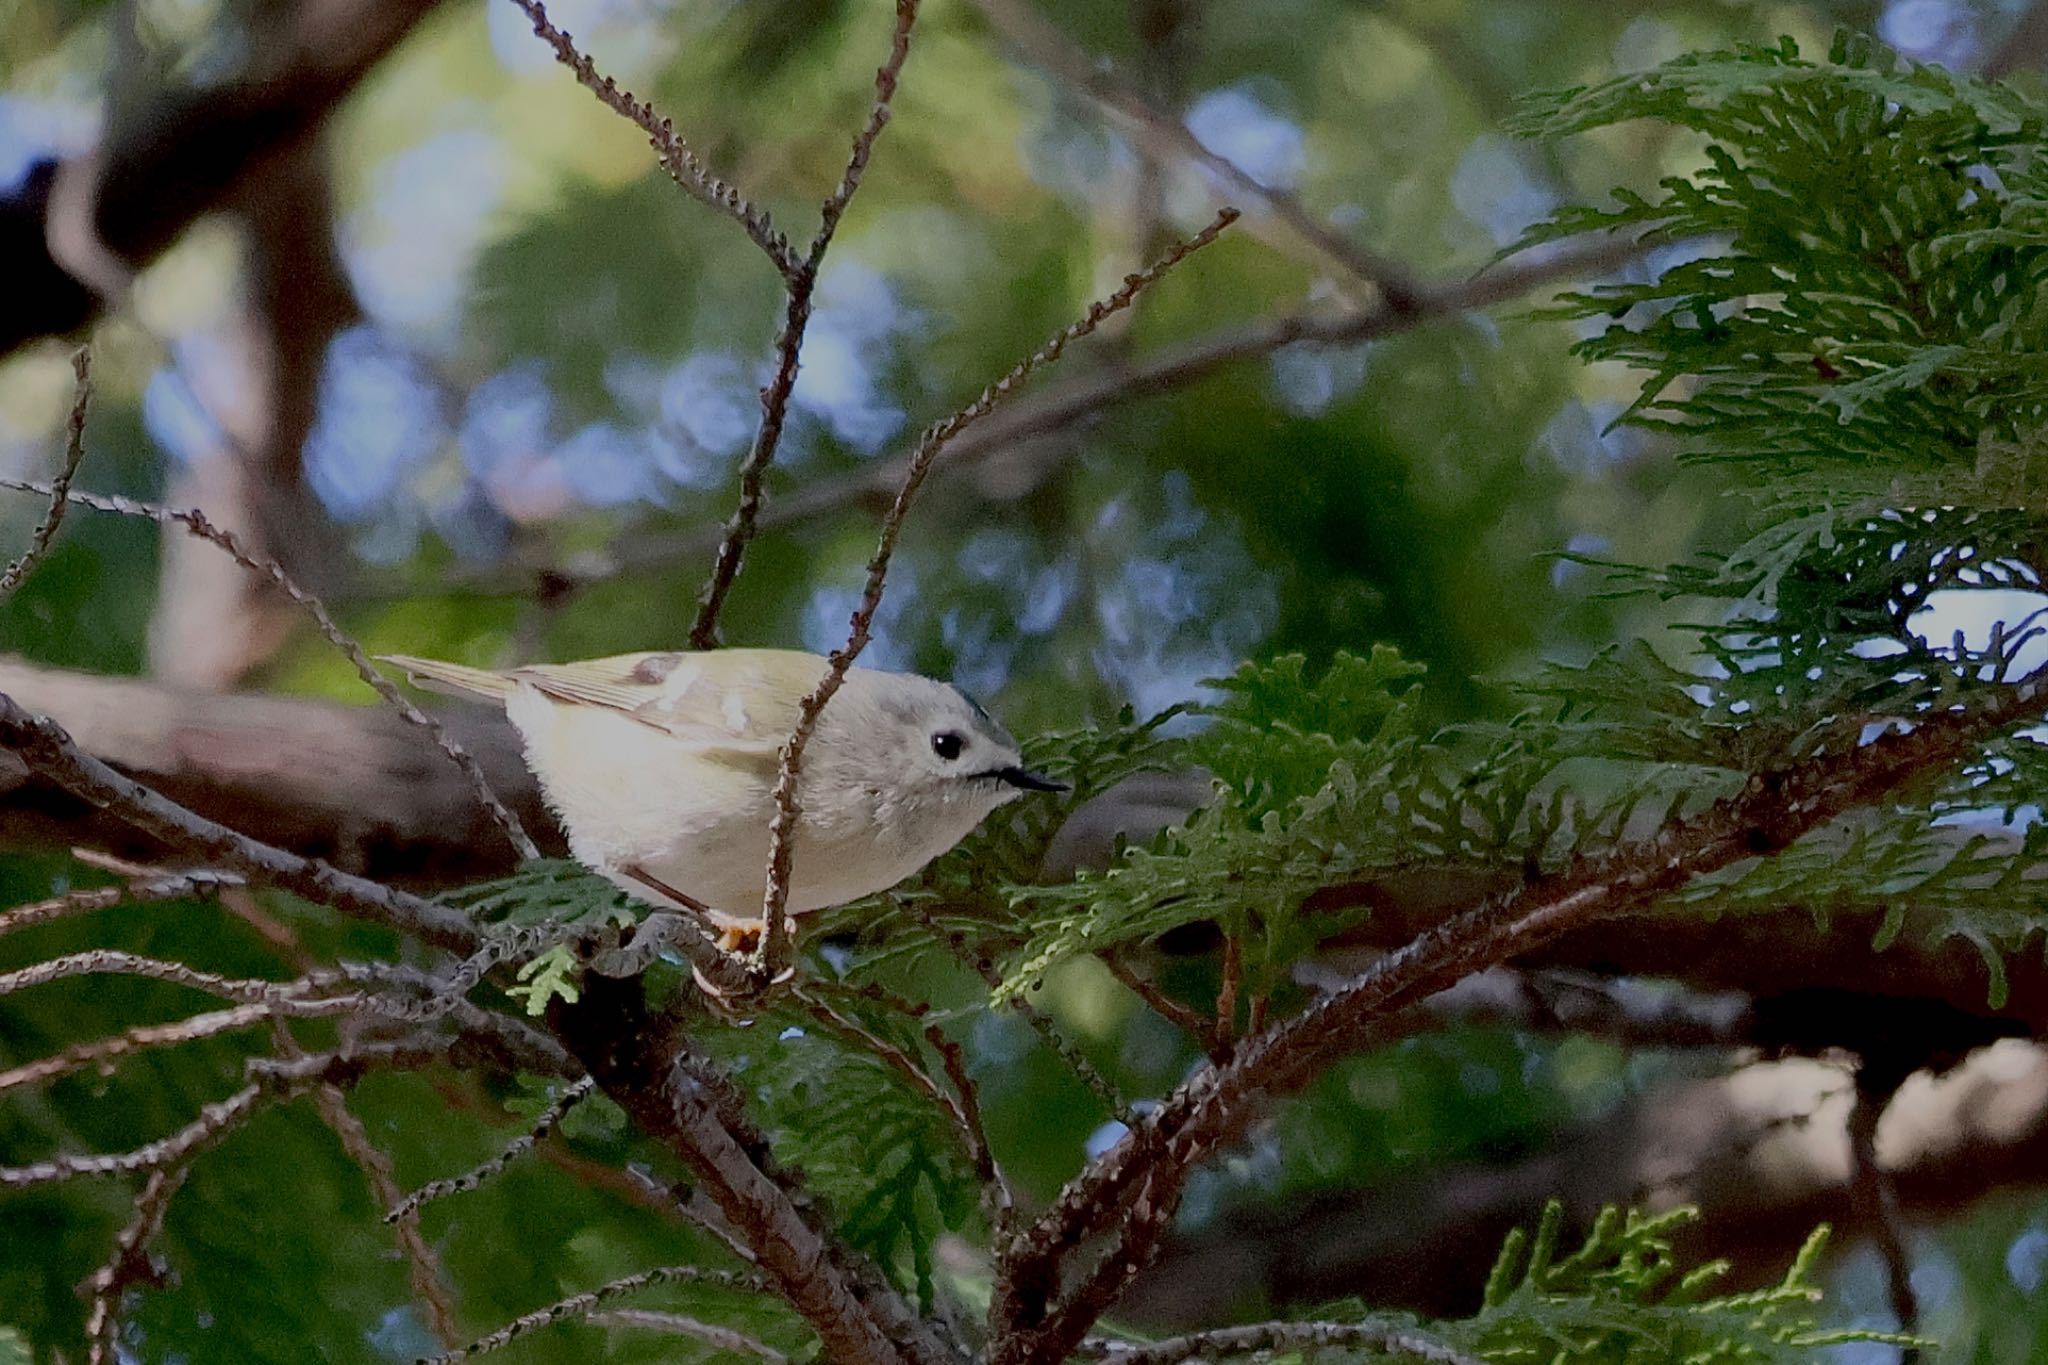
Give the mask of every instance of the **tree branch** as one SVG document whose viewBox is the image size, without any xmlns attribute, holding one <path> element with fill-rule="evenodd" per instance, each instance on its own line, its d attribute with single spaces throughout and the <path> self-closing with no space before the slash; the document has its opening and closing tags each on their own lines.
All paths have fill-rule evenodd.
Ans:
<svg viewBox="0 0 2048 1365">
<path fill-rule="evenodd" d="M 75 379 L 74 399 L 67 423 L 67 444 L 63 465 L 50 486 L 48 510 L 33 532 L 27 549 L 0 573 L 0 599 L 11 595 L 32 571 L 50 547 L 68 509 L 71 485 L 85 453 L 84 435 L 88 404 L 92 393 L 90 347 L 79 347 L 72 356 Z"/>
<path fill-rule="evenodd" d="M 1746 858 L 1770 855 L 1850 809 L 1880 800 L 1920 774 L 1947 767 L 1999 729 L 2037 715 L 2048 701 L 2048 684 L 2035 678 L 1999 690 L 1973 708 L 1930 714 L 1911 730 L 1753 777 L 1738 794 L 1659 831 L 1493 897 L 1385 956 L 1343 989 L 1240 1046 L 1229 1063 L 1203 1069 L 1072 1183 L 1004 1261 L 992 1307 L 996 1365 L 1058 1361 L 1073 1350 L 1090 1326 L 1105 1285 L 1150 1261 L 1186 1178 L 1203 1159 L 1242 1132 L 1264 1098 L 1296 1090 L 1329 1061 L 1385 1037 L 1402 1011 L 1472 973 L 1514 958 L 1569 932 L 1634 912 L 1693 878 Z M 1061 1263 L 1083 1238 L 1107 1233 L 1114 1243 L 1096 1269 L 1065 1293 L 1058 1292 Z"/>
</svg>

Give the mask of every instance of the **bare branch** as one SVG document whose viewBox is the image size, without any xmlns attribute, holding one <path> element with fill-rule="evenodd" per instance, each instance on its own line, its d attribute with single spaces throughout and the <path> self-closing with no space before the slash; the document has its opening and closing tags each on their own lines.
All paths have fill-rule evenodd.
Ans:
<svg viewBox="0 0 2048 1365">
<path fill-rule="evenodd" d="M 77 492 L 70 499 L 95 510 L 149 520 L 163 527 L 177 526 L 222 550 L 239 566 L 268 581 L 312 619 L 320 633 L 348 659 L 361 680 L 408 722 L 427 731 L 438 748 L 463 772 L 479 802 L 499 826 L 522 860 L 535 860 L 541 855 L 519 820 L 495 794 L 475 758 L 448 734 L 440 722 L 419 710 L 375 665 L 363 647 L 342 629 L 318 598 L 297 584 L 277 560 L 250 552 L 234 534 L 215 525 L 200 510 L 167 508 L 122 497 Z M 0 487 L 30 493 L 49 493 L 47 485 L 0 477 Z"/>
<path fill-rule="evenodd" d="M 600 102 L 640 128 L 645 133 L 663 169 L 685 192 L 734 219 L 786 278 L 801 268 L 785 237 L 774 228 L 766 212 L 758 209 L 733 186 L 711 172 L 692 148 L 676 133 L 671 122 L 605 75 L 575 45 L 570 35 L 553 24 L 540 0 L 512 0 L 529 18 L 535 33 L 551 46 L 557 57 Z"/>
<path fill-rule="evenodd" d="M 99 1155 L 63 1155 L 17 1168 L 0 1167 L 0 1188 L 21 1188 L 62 1182 L 72 1179 L 157 1170 L 186 1163 L 216 1143 L 267 1104 L 291 1097 L 319 1085 L 352 1085 L 371 1069 L 402 1069 L 430 1065 L 445 1058 L 448 1050 L 409 1043 L 375 1043 L 340 1052 L 317 1054 L 282 1060 L 254 1058 L 245 1065 L 251 1081 L 229 1098 L 203 1106 L 195 1120 L 171 1135 L 123 1153 Z"/>
<path fill-rule="evenodd" d="M 1164 990 L 1140 975 L 1118 956 L 1105 953 L 1099 958 L 1116 979 L 1139 997 L 1153 1011 L 1206 1047 L 1212 1047 L 1216 1024 L 1188 1005 L 1166 994 Z"/>
<path fill-rule="evenodd" d="M 1097 1339 L 1081 1343 L 1080 1355 L 1112 1365 L 1181 1365 L 1185 1362 L 1213 1360 L 1221 1356 L 1281 1351 L 1310 1351 L 1338 1347 L 1362 1347 L 1381 1354 L 1427 1362 L 1431 1365 L 1485 1365 L 1481 1360 L 1422 1332 L 1379 1324 L 1279 1321 L 1206 1331 L 1144 1344 L 1135 1344 Z"/>
<path fill-rule="evenodd" d="M 169 1204 L 189 1173 L 189 1164 L 153 1169 L 134 1205 L 132 1219 L 116 1238 L 113 1255 L 95 1271 L 80 1288 L 91 1297 L 85 1327 L 88 1344 L 87 1365 L 115 1365 L 119 1359 L 118 1338 L 120 1300 L 129 1286 L 152 1277 L 146 1244 L 160 1232 Z"/>
<path fill-rule="evenodd" d="M 920 0 L 896 0 L 896 18 L 891 50 L 876 75 L 873 100 L 867 121 L 854 138 L 847 166 L 837 187 L 822 205 L 820 225 L 807 253 L 806 269 L 814 273 L 819 268 L 841 218 L 858 189 L 874 146 L 891 116 L 891 108 L 900 75 L 908 55 L 912 31 L 918 19 Z"/>
<path fill-rule="evenodd" d="M 800 812 L 798 784 L 801 759 L 822 712 L 867 644 L 885 589 L 892 556 L 916 497 L 936 458 L 955 437 L 994 410 L 1039 369 L 1057 362 L 1069 343 L 1089 335 L 1107 318 L 1127 308 L 1144 291 L 1190 255 L 1213 242 L 1239 215 L 1227 207 L 1200 233 L 1175 245 L 1148 269 L 1126 276 L 1120 289 L 1090 305 L 1086 313 L 955 414 L 928 427 L 912 453 L 895 498 L 884 520 L 861 600 L 853 614 L 846 643 L 831 656 L 829 670 L 800 706 L 798 721 L 782 750 L 775 794 L 776 812 L 771 824 L 771 848 L 762 915 L 764 925 L 760 959 L 762 974 L 771 983 L 788 967 L 789 942 L 783 912 L 789 892 L 795 826 Z"/>
<path fill-rule="evenodd" d="M 755 1357 L 771 1365 L 786 1365 L 787 1356 L 755 1338 L 731 1328 L 670 1312 L 636 1309 L 619 1309 L 590 1314 L 587 1320 L 594 1326 L 638 1328 L 698 1340 L 722 1351 Z"/>
<path fill-rule="evenodd" d="M 448 1365 L 499 1349 L 534 1331 L 564 1321 L 584 1318 L 616 1299 L 651 1286 L 676 1283 L 705 1284 L 731 1289 L 766 1292 L 766 1286 L 758 1276 L 686 1265 L 664 1266 L 617 1279 L 596 1289 L 573 1295 L 517 1318 L 504 1327 L 463 1347 L 423 1361 L 421 1365 Z"/>
<path fill-rule="evenodd" d="M 342 872 L 326 863 L 262 844 L 197 815 L 82 752 L 62 729 L 49 720 L 28 714 L 10 697 L 0 694 L 0 747 L 14 751 L 32 769 L 85 800 L 172 845 L 192 851 L 208 864 L 229 867 L 256 882 L 290 890 L 358 918 L 380 923 L 432 945 L 466 953 L 478 948 L 482 936 L 466 916 L 445 906 Z"/>
<path fill-rule="evenodd" d="M 596 1083 L 587 1076 L 572 1083 L 545 1108 L 527 1132 L 516 1138 L 497 1154 L 461 1176 L 432 1181 L 402 1199 L 385 1201 L 391 1211 L 384 1216 L 387 1223 L 416 1218 L 418 1210 L 427 1203 L 448 1196 L 475 1190 L 531 1148 L 556 1127 L 568 1110 L 592 1093 Z"/>
<path fill-rule="evenodd" d="M 200 869 L 192 872 L 133 880 L 127 886 L 86 888 L 0 912 L 0 936 L 29 926 L 127 904 L 208 898 L 228 887 L 245 885 L 243 879 L 233 874 Z"/>
<path fill-rule="evenodd" d="M 75 379 L 74 399 L 67 425 L 68 437 L 64 464 L 50 486 L 48 510 L 33 532 L 27 550 L 0 572 L 0 599 L 15 591 L 49 549 L 68 509 L 70 488 L 84 455 L 84 432 L 88 406 L 92 392 L 90 347 L 81 345 L 72 356 Z"/>
<path fill-rule="evenodd" d="M 866 123 L 854 139 L 847 166 L 838 185 L 822 206 L 820 224 L 804 258 L 785 274 L 786 297 L 784 318 L 775 343 L 775 369 L 771 380 L 760 392 L 761 420 L 740 471 L 740 500 L 723 533 L 690 636 L 692 648 L 706 651 L 718 645 L 718 623 L 725 603 L 741 569 L 746 548 L 755 533 L 763 498 L 763 480 L 779 448 L 800 363 L 800 355 L 822 263 L 840 220 L 858 188 L 874 146 L 889 119 L 894 95 L 918 14 L 919 0 L 897 0 L 895 29 L 890 54 L 876 74 L 874 100 Z"/>
<path fill-rule="evenodd" d="M 66 1075 L 89 1066 L 99 1065 L 146 1048 L 175 1045 L 255 1026 L 275 1017 L 269 1002 L 250 1002 L 168 1023 L 131 1027 L 120 1034 L 73 1045 L 56 1054 L 0 1072 L 0 1092 Z"/>
<path fill-rule="evenodd" d="M 1879 801 L 1920 774 L 1947 767 L 2000 729 L 2037 715 L 2048 701 L 2048 683 L 2037 677 L 2000 690 L 1974 707 L 1929 714 L 1911 730 L 1752 777 L 1741 792 L 1686 820 L 1490 898 L 1381 959 L 1343 989 L 1240 1046 L 1229 1063 L 1202 1070 L 1071 1184 L 1017 1246 L 1000 1275 L 994 1317 L 1001 1330 L 996 1365 L 1061 1360 L 1086 1333 L 1106 1285 L 1123 1282 L 1155 1254 L 1165 1220 L 1192 1168 L 1248 1124 L 1260 1098 L 1297 1090 L 1326 1062 L 1397 1032 L 1409 1007 L 1474 972 L 1518 956 L 1575 928 L 1628 915 L 1693 878 L 1746 858 L 1770 855 L 1850 809 Z M 1093 1272 L 1055 1301 L 1059 1264 L 1068 1250 L 1092 1232 L 1111 1233 L 1114 1243 Z"/>
</svg>

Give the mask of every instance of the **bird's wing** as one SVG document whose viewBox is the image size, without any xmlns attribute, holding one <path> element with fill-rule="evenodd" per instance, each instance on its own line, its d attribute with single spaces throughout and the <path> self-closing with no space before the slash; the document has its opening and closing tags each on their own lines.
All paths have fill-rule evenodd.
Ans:
<svg viewBox="0 0 2048 1365">
<path fill-rule="evenodd" d="M 386 655 L 378 658 L 405 670 L 415 685 L 450 694 L 480 696 L 501 700 L 510 694 L 516 684 L 506 674 L 442 661 L 403 655 Z"/>
<path fill-rule="evenodd" d="M 511 670 L 509 681 L 528 683 L 554 700 L 615 711 L 683 741 L 742 754 L 777 752 L 796 723 L 801 700 L 825 674 L 826 662 L 814 655 L 789 650 L 734 649 L 717 651 L 641 653 L 556 665 L 537 665 Z"/>
</svg>

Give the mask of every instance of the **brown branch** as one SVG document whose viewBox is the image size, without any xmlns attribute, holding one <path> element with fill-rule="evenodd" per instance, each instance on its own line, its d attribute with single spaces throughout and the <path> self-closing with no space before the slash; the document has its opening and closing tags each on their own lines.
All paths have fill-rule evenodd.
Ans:
<svg viewBox="0 0 2048 1365">
<path fill-rule="evenodd" d="M 893 503 L 885 515 L 860 602 L 850 618 L 848 639 L 831 657 L 826 674 L 800 705 L 798 720 L 781 752 L 762 916 L 764 927 L 760 958 L 762 977 L 771 983 L 787 969 L 789 945 L 783 910 L 789 893 L 795 826 L 801 812 L 798 785 L 802 756 L 822 712 L 869 641 L 873 622 L 882 600 L 894 551 L 916 497 L 935 461 L 953 439 L 999 406 L 1038 370 L 1057 362 L 1069 344 L 1091 334 L 1105 319 L 1128 308 L 1145 289 L 1162 278 L 1183 260 L 1213 242 L 1239 215 L 1227 207 L 1202 231 L 1174 246 L 1147 269 L 1127 276 L 1119 289 L 1090 305 L 1081 319 L 1069 325 L 959 411 L 927 428 L 912 452 Z"/>
<path fill-rule="evenodd" d="M 1216 1023 L 1188 1005 L 1173 998 L 1155 984 L 1141 976 L 1119 957 L 1103 953 L 1101 960 L 1115 978 L 1140 998 L 1153 1011 L 1206 1047 L 1212 1047 L 1217 1029 Z"/>
<path fill-rule="evenodd" d="M 1421 301 L 1422 286 L 1405 266 L 1355 243 L 1317 219 L 1293 194 L 1266 184 L 1203 144 L 1179 117 L 1153 103 L 1131 82 L 1118 78 L 1101 59 L 1083 49 L 1027 3 L 1016 0 L 975 0 L 975 5 L 1008 46 L 1064 84 L 1075 89 L 1118 120 L 1155 151 L 1202 167 L 1235 194 L 1262 203 L 1270 216 L 1324 260 L 1374 291 L 1384 306 L 1396 312 L 1414 311 Z"/>
<path fill-rule="evenodd" d="M 74 399 L 67 423 L 67 443 L 63 466 L 50 485 L 48 509 L 32 533 L 29 545 L 23 554 L 0 571 L 0 599 L 11 595 L 34 569 L 52 544 L 68 510 L 71 485 L 85 453 L 84 432 L 88 406 L 92 392 L 90 346 L 80 346 L 72 356 L 75 379 Z"/>
<path fill-rule="evenodd" d="M 742 1099 L 723 1075 L 689 1052 L 687 1040 L 650 1017 L 641 981 L 592 975 L 577 1003 L 551 1007 L 556 1030 L 604 1090 L 630 1114 L 645 1133 L 669 1146 L 689 1168 L 701 1192 L 715 1205 L 772 1286 L 817 1332 L 826 1358 L 886 1365 L 954 1365 L 956 1354 L 880 1277 L 875 1268 L 837 1241 L 768 1152 L 765 1139 L 745 1118 Z"/>
<path fill-rule="evenodd" d="M 595 1083 L 587 1076 L 569 1084 L 541 1113 L 527 1131 L 509 1143 L 497 1154 L 460 1176 L 432 1181 L 400 1199 L 388 1199 L 385 1221 L 390 1224 L 405 1219 L 416 1220 L 418 1211 L 426 1203 L 445 1197 L 475 1190 L 533 1147 L 558 1125 L 567 1111 L 591 1093 Z"/>
<path fill-rule="evenodd" d="M 243 879 L 233 874 L 203 870 L 134 880 L 125 886 L 85 888 L 0 912 L 0 936 L 34 925 L 123 905 L 206 898 L 217 895 L 224 888 L 243 885 Z"/>
<path fill-rule="evenodd" d="M 894 35 L 889 56 L 876 73 L 874 99 L 867 122 L 856 136 L 842 179 L 822 207 L 819 227 L 803 259 L 784 272 L 786 293 L 784 318 L 775 343 L 775 370 L 769 383 L 760 391 L 761 419 L 740 472 L 740 499 L 719 544 L 690 635 L 692 649 L 709 650 L 718 645 L 718 623 L 725 603 L 741 569 L 746 548 L 755 533 L 763 499 L 763 480 L 779 449 L 798 372 L 801 351 L 822 263 L 840 220 L 858 188 L 875 143 L 886 124 L 918 12 L 919 0 L 897 0 Z"/>
<path fill-rule="evenodd" d="M 1947 767 L 1995 731 L 2038 714 L 2048 699 L 2048 684 L 2036 678 L 2005 688 L 1975 707 L 1926 715 L 1912 731 L 1752 777 L 1739 793 L 1663 830 L 1496 895 L 1381 959 L 1343 989 L 1242 1045 L 1227 1065 L 1206 1067 L 1065 1189 L 1002 1266 L 992 1312 L 997 1338 L 995 1365 L 1058 1361 L 1072 1350 L 1087 1331 L 1104 1285 L 1155 1255 L 1164 1220 L 1133 1211 L 1175 1207 L 1182 1182 L 1203 1159 L 1242 1132 L 1263 1098 L 1295 1091 L 1329 1061 L 1387 1036 L 1402 1011 L 1472 973 L 1514 958 L 1571 930 L 1633 913 L 1694 877 L 1748 858 L 1768 855 L 1851 809 L 1881 800 L 1923 773 Z M 1057 1293 L 1060 1265 L 1071 1246 L 1093 1234 L 1109 1234 L 1114 1243 L 1097 1268 L 1064 1295 Z"/>
<path fill-rule="evenodd" d="M 267 581 L 311 618 L 322 636 L 348 659 L 360 679 L 407 722 L 426 731 L 435 744 L 468 780 L 477 800 L 499 826 L 522 860 L 535 860 L 541 855 L 516 815 L 497 797 L 477 761 L 433 718 L 420 711 L 375 665 L 361 645 L 338 625 L 319 598 L 299 586 L 277 560 L 250 552 L 234 534 L 215 525 L 200 510 L 166 508 L 118 496 L 77 492 L 71 499 L 95 510 L 149 520 L 163 527 L 176 526 L 224 551 L 238 566 Z M 44 485 L 1 477 L 0 487 L 25 492 L 46 492 Z"/>
<path fill-rule="evenodd" d="M 60 1077 L 85 1067 L 99 1065 L 147 1048 L 181 1044 L 255 1026 L 276 1017 L 269 1002 L 250 1002 L 168 1023 L 132 1027 L 119 1034 L 72 1045 L 59 1052 L 0 1072 L 0 1092 Z"/>
<path fill-rule="evenodd" d="M 564 1321 L 584 1318 L 616 1299 L 645 1288 L 666 1284 L 707 1284 L 724 1288 L 765 1292 L 766 1286 L 755 1276 L 686 1265 L 675 1265 L 656 1268 L 614 1280 L 596 1289 L 570 1296 L 517 1318 L 498 1330 L 465 1346 L 423 1361 L 421 1365 L 448 1365 L 499 1349 L 534 1331 Z"/>
<path fill-rule="evenodd" d="M 467 917 L 445 906 L 342 872 L 326 863 L 260 843 L 195 814 L 82 752 L 54 722 L 27 713 L 10 697 L 0 693 L 0 748 L 11 750 L 31 768 L 81 798 L 174 846 L 192 852 L 208 864 L 230 868 L 257 883 L 287 889 L 355 917 L 384 925 L 431 945 L 466 953 L 477 949 L 482 937 Z"/>
<path fill-rule="evenodd" d="M 1108 1341 L 1083 1342 L 1079 1354 L 1112 1365 L 1181 1365 L 1185 1362 L 1212 1360 L 1223 1355 L 1249 1355 L 1262 1352 L 1307 1352 L 1340 1347 L 1366 1348 L 1375 1354 L 1428 1362 L 1432 1365 L 1485 1365 L 1477 1358 L 1417 1330 L 1370 1323 L 1276 1321 L 1207 1331 L 1143 1344 Z"/>
<path fill-rule="evenodd" d="M 87 1365 L 116 1365 L 120 1358 L 118 1336 L 120 1302 L 129 1286 L 153 1278 L 146 1245 L 159 1233 L 170 1203 L 190 1171 L 188 1163 L 152 1170 L 134 1204 L 132 1218 L 117 1237 L 113 1254 L 79 1288 L 90 1297 L 85 1327 L 88 1344 Z"/>
<path fill-rule="evenodd" d="M 97 1155 L 64 1155 L 18 1167 L 0 1167 L 0 1188 L 25 1188 L 77 1179 L 154 1171 L 190 1162 L 268 1104 L 287 1099 L 321 1085 L 352 1085 L 371 1069 L 412 1069 L 447 1059 L 449 1050 L 408 1043 L 375 1043 L 340 1052 L 316 1054 L 283 1060 L 256 1058 L 246 1064 L 249 1083 L 226 1099 L 203 1106 L 195 1120 L 171 1135 L 126 1152 Z"/>
<path fill-rule="evenodd" d="M 664 170 L 685 192 L 734 219 L 786 278 L 800 267 L 784 235 L 775 229 L 766 212 L 758 209 L 733 186 L 711 172 L 692 148 L 675 131 L 671 122 L 597 70 L 593 62 L 576 47 L 571 36 L 553 24 L 540 0 L 512 0 L 528 17 L 536 34 L 549 44 L 558 59 L 602 104 L 642 129 Z"/>
<path fill-rule="evenodd" d="M 670 1312 L 635 1309 L 617 1309 L 586 1315 L 592 1326 L 613 1326 L 643 1329 L 698 1340 L 721 1351 L 755 1357 L 771 1365 L 787 1365 L 789 1357 L 764 1343 L 732 1328 Z"/>
</svg>

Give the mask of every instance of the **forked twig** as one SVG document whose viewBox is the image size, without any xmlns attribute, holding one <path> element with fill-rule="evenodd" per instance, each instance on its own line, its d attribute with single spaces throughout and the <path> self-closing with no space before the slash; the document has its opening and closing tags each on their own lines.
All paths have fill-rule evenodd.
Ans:
<svg viewBox="0 0 2048 1365">
<path fill-rule="evenodd" d="M 600 102 L 643 130 L 663 169 L 685 192 L 734 219 L 786 278 L 801 267 L 783 234 L 774 228 L 767 213 L 759 209 L 733 186 L 711 172 L 694 150 L 677 134 L 671 122 L 597 69 L 589 57 L 580 51 L 569 34 L 553 24 L 541 0 L 512 0 L 527 16 L 535 33 L 550 45 L 558 58 Z"/>
<path fill-rule="evenodd" d="M 85 1327 L 88 1345 L 87 1365 L 114 1365 L 118 1358 L 119 1304 L 127 1287 L 153 1277 L 147 1254 L 147 1244 L 161 1229 L 169 1204 L 189 1172 L 189 1163 L 154 1169 L 134 1203 L 132 1218 L 116 1238 L 113 1254 L 79 1288 L 90 1297 Z"/>
<path fill-rule="evenodd" d="M 819 226 L 803 258 L 785 273 L 785 315 L 775 342 L 775 371 L 760 393 L 761 419 L 740 472 L 740 498 L 721 538 L 690 635 L 692 649 L 714 649 L 718 642 L 718 620 L 741 568 L 747 546 L 755 533 L 763 497 L 764 478 L 777 453 L 785 427 L 821 265 L 841 218 L 858 188 L 876 141 L 889 120 L 891 105 L 918 14 L 919 0 L 897 0 L 895 29 L 890 54 L 876 74 L 874 99 L 867 121 L 855 137 L 843 177 L 822 206 Z"/>
<path fill-rule="evenodd" d="M 513 1320 L 500 1329 L 463 1347 L 422 1361 L 420 1365 L 448 1365 L 499 1349 L 534 1331 L 559 1322 L 587 1317 L 619 1297 L 656 1285 L 676 1283 L 706 1284 L 731 1289 L 768 1293 L 766 1282 L 756 1275 L 675 1264 L 616 1279 L 596 1289 L 572 1295 Z"/>
<path fill-rule="evenodd" d="M 1119 289 L 1092 304 L 1081 319 L 1067 327 L 959 411 L 927 428 L 915 447 L 891 507 L 884 518 L 860 603 L 852 614 L 847 642 L 832 654 L 827 672 L 801 705 L 797 722 L 781 751 L 762 917 L 764 924 L 759 962 L 764 979 L 774 981 L 788 966 L 789 940 L 782 912 L 789 896 L 795 826 L 800 812 L 798 782 L 802 758 L 821 712 L 843 683 L 848 672 L 869 641 L 895 549 L 920 488 L 940 453 L 952 439 L 994 410 L 1039 369 L 1057 362 L 1069 344 L 1092 333 L 1104 320 L 1130 306 L 1141 293 L 1193 253 L 1212 243 L 1239 215 L 1235 209 L 1225 208 L 1201 232 L 1176 244 L 1149 268 L 1127 276 Z"/>
<path fill-rule="evenodd" d="M 73 353 L 72 362 L 75 378 L 74 398 L 67 424 L 67 444 L 64 465 L 50 485 L 48 510 L 31 535 L 29 547 L 0 573 L 0 599 L 16 590 L 46 553 L 63 521 L 69 505 L 71 485 L 84 456 L 84 433 L 87 410 L 92 392 L 90 347 L 82 346 Z"/>
<path fill-rule="evenodd" d="M 477 761 L 434 718 L 419 710 L 375 665 L 360 644 L 338 625 L 320 599 L 296 583 L 277 560 L 251 552 L 234 533 L 216 525 L 201 510 L 168 508 L 119 496 L 73 491 L 69 500 L 94 510 L 148 520 L 164 527 L 176 526 L 224 551 L 238 566 L 266 580 L 309 615 L 323 637 L 348 658 L 359 678 L 408 722 L 424 729 L 467 779 L 478 800 L 524 860 L 533 861 L 541 855 L 515 814 L 496 796 Z M 0 488 L 49 496 L 52 487 L 36 482 L 0 477 Z"/>
</svg>

